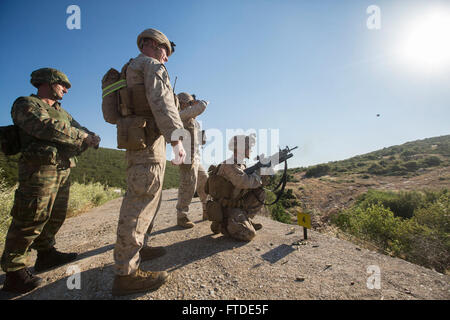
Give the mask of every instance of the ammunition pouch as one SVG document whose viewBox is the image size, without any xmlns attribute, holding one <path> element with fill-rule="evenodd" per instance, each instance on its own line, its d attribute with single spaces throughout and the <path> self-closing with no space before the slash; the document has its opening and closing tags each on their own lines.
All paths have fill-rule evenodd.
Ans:
<svg viewBox="0 0 450 320">
<path fill-rule="evenodd" d="M 146 131 L 145 133 L 146 122 L 145 118 L 137 116 L 119 117 L 117 124 L 117 149 L 125 149 L 133 151 L 144 150 L 147 146 Z"/>
<path fill-rule="evenodd" d="M 57 157 L 58 151 L 56 147 L 34 143 L 29 144 L 22 152 L 22 159 L 30 163 L 38 165 L 57 165 Z"/>
</svg>

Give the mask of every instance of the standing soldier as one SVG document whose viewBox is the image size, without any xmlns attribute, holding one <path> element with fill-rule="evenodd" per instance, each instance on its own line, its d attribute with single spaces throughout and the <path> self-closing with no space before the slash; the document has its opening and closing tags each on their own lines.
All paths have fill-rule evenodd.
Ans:
<svg viewBox="0 0 450 320">
<path fill-rule="evenodd" d="M 245 167 L 244 159 L 249 157 L 251 147 L 255 144 L 254 136 L 249 136 L 240 135 L 232 138 L 229 143 L 229 149 L 233 152 L 233 156 L 217 166 L 210 167 L 209 172 L 209 176 L 206 187 L 206 192 L 211 196 L 212 200 L 208 201 L 208 214 L 209 218 L 212 222 L 211 229 L 215 234 L 222 233 L 238 240 L 245 241 L 250 241 L 256 236 L 256 231 L 262 228 L 262 224 L 254 223 L 252 220 L 257 213 L 262 209 L 265 198 L 265 192 L 262 187 L 269 182 L 270 176 L 266 176 L 262 179 L 258 173 L 248 174 L 244 172 Z"/>
<path fill-rule="evenodd" d="M 115 275 L 112 291 L 113 295 L 123 295 L 155 289 L 159 287 L 167 281 L 169 277 L 168 273 L 164 271 L 158 272 L 142 271 L 139 267 L 141 261 L 149 260 L 165 253 L 164 248 L 142 247 L 146 232 L 150 234 L 153 222 L 160 205 L 166 161 L 166 142 L 170 142 L 178 160 L 184 160 L 185 152 L 181 142 L 177 139 L 172 140 L 173 131 L 183 129 L 183 125 L 178 113 L 175 97 L 165 65 L 174 49 L 174 44 L 160 31 L 153 29 L 146 29 L 137 37 L 137 44 L 141 54 L 130 61 L 126 70 L 126 82 L 132 103 L 130 107 L 132 115 L 145 118 L 145 148 L 138 150 L 127 149 L 127 180 L 128 188 L 121 207 L 117 232 L 117 240 L 114 251 L 115 269 Z"/>
<path fill-rule="evenodd" d="M 70 185 L 69 178 L 70 168 L 75 166 L 77 156 L 89 147 L 98 148 L 100 138 L 76 122 L 69 113 L 62 108 L 59 102 L 71 86 L 66 74 L 51 68 L 42 68 L 31 73 L 31 84 L 38 89 L 37 95 L 19 98 L 14 102 L 11 113 L 14 124 L 18 127 L 21 147 L 21 156 L 19 160 L 19 185 L 15 194 L 14 203 L 11 213 L 12 221 L 7 234 L 4 251 L 1 260 L 1 267 L 6 273 L 3 290 L 15 293 L 24 293 L 32 290 L 40 284 L 41 278 L 32 275 L 26 266 L 27 251 L 31 248 L 37 250 L 37 259 L 35 263 L 35 271 L 40 272 L 68 263 L 76 259 L 77 253 L 60 253 L 55 248 L 55 236 L 66 218 Z"/>
<path fill-rule="evenodd" d="M 207 175 L 203 167 L 200 163 L 200 145 L 203 144 L 203 137 L 200 125 L 196 119 L 197 116 L 204 112 L 208 103 L 204 101 L 197 101 L 193 96 L 188 93 L 183 92 L 178 94 L 178 98 L 180 105 L 180 117 L 183 122 L 184 128 L 189 131 L 190 139 L 183 143 L 185 150 L 190 150 L 187 155 L 191 157 L 180 165 L 180 183 L 178 192 L 177 213 L 177 225 L 186 228 L 191 228 L 195 225 L 188 219 L 187 214 L 189 210 L 189 206 L 196 191 L 196 189 L 202 203 L 203 209 L 203 219 L 207 220 L 206 207 L 206 194 L 204 190 L 205 184 L 207 179 Z M 190 140 L 190 145 L 185 144 Z"/>
</svg>

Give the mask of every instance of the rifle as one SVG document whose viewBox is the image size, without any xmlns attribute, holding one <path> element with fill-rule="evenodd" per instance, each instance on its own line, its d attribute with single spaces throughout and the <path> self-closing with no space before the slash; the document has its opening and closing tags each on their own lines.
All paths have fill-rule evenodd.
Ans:
<svg viewBox="0 0 450 320">
<path fill-rule="evenodd" d="M 283 162 L 285 162 L 294 155 L 290 152 L 298 148 L 297 146 L 291 149 L 287 146 L 285 146 L 287 147 L 281 150 L 270 157 L 269 160 L 265 159 L 264 163 L 262 163 L 258 155 L 258 163 L 250 167 L 245 169 L 244 172 L 248 174 L 251 174 L 257 170 L 264 167 L 271 167 L 275 165 L 277 165 Z"/>
<path fill-rule="evenodd" d="M 277 194 L 276 198 L 273 202 L 269 203 L 264 202 L 259 200 L 258 195 L 254 194 L 256 199 L 261 203 L 265 205 L 272 205 L 279 201 L 280 198 L 284 191 L 287 181 L 287 160 L 292 157 L 293 157 L 292 150 L 296 150 L 297 146 L 291 149 L 287 145 L 286 147 L 273 155 L 267 159 L 265 158 L 262 163 L 258 156 L 259 161 L 254 165 L 244 170 L 245 174 L 251 174 L 257 170 L 261 168 L 268 167 L 272 167 L 277 165 L 283 162 L 285 163 L 283 175 L 280 181 L 276 187 L 271 191 Z M 281 185 L 281 189 L 277 192 L 276 191 Z"/>
</svg>

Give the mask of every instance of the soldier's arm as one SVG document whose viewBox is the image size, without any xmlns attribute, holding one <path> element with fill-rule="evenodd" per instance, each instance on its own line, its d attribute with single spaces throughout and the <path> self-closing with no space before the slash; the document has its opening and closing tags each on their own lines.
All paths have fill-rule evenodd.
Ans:
<svg viewBox="0 0 450 320">
<path fill-rule="evenodd" d="M 144 69 L 144 80 L 146 91 L 146 96 L 150 106 L 157 125 L 167 142 L 171 142 L 171 135 L 174 130 L 184 128 L 180 118 L 174 97 L 172 88 L 168 79 L 167 71 L 163 65 L 156 65 L 151 63 L 147 63 Z"/>
<path fill-rule="evenodd" d="M 14 104 L 11 113 L 14 123 L 28 134 L 39 139 L 64 144 L 76 146 L 81 146 L 87 135 L 84 131 L 72 126 L 68 126 L 64 123 L 52 118 L 45 109 L 24 99 L 19 98 Z"/>
<path fill-rule="evenodd" d="M 224 177 L 232 183 L 236 188 L 243 189 L 254 189 L 258 188 L 262 186 L 262 182 L 260 177 L 255 173 L 248 175 L 242 170 L 234 166 L 230 165 L 221 165 L 219 169 L 218 174 Z"/>
<path fill-rule="evenodd" d="M 195 117 L 199 115 L 205 111 L 207 104 L 203 101 L 197 101 L 197 103 L 182 110 L 180 110 L 180 117 L 182 121 L 185 121 Z"/>
</svg>

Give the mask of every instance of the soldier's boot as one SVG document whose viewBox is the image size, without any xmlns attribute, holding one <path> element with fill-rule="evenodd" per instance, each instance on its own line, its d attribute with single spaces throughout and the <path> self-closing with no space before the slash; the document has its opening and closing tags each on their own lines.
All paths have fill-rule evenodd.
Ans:
<svg viewBox="0 0 450 320">
<path fill-rule="evenodd" d="M 2 290 L 6 292 L 22 294 L 32 291 L 40 285 L 42 281 L 42 279 L 38 277 L 33 275 L 27 268 L 24 268 L 19 270 L 11 272 L 7 272 L 5 278 L 4 284 Z"/>
<path fill-rule="evenodd" d="M 140 251 L 140 257 L 142 262 L 150 260 L 155 259 L 162 256 L 166 254 L 166 249 L 165 251 L 164 247 L 160 246 L 155 247 L 145 246 Z"/>
<path fill-rule="evenodd" d="M 202 220 L 209 220 L 209 218 L 206 210 L 203 210 L 203 213 Z"/>
<path fill-rule="evenodd" d="M 177 225 L 182 227 L 185 228 L 192 228 L 194 227 L 194 223 L 190 221 L 187 217 L 180 217 L 182 218 L 177 218 Z"/>
<path fill-rule="evenodd" d="M 220 226 L 220 232 L 224 235 L 226 236 L 230 236 L 230 234 L 227 229 L 227 225 L 225 223 L 221 223 Z"/>
<path fill-rule="evenodd" d="M 210 226 L 211 230 L 214 234 L 218 234 L 221 233 L 221 223 L 216 221 L 213 221 Z"/>
<path fill-rule="evenodd" d="M 43 251 L 38 251 L 38 253 L 34 268 L 36 272 L 41 272 L 49 270 L 63 265 L 73 261 L 77 259 L 77 253 L 63 253 L 56 250 L 53 246 L 51 249 Z"/>
<path fill-rule="evenodd" d="M 125 295 L 153 290 L 158 288 L 165 283 L 170 279 L 170 275 L 164 271 L 159 272 L 143 271 L 139 269 L 133 274 L 124 276 L 116 275 L 114 279 L 112 290 L 112 295 L 117 296 Z"/>
</svg>

